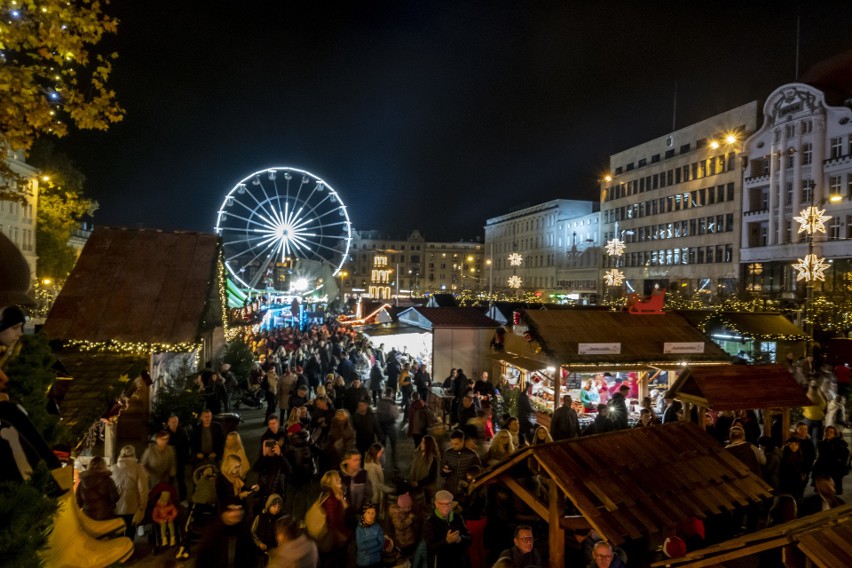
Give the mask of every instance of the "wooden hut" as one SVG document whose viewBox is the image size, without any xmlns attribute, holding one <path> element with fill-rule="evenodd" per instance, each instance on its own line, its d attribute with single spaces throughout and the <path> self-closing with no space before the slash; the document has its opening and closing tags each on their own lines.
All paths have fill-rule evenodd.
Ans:
<svg viewBox="0 0 852 568">
<path fill-rule="evenodd" d="M 696 568 L 727 565 L 738 560 L 781 549 L 777 554 L 783 564 L 790 568 L 809 566 L 820 568 L 836 568 L 852 566 L 852 503 L 754 532 L 715 545 L 691 552 L 680 558 L 669 559 L 655 563 L 653 567 Z"/>
<path fill-rule="evenodd" d="M 801 387 L 784 365 L 772 365 L 733 365 L 718 367 L 690 367 L 680 374 L 679 379 L 671 386 L 670 392 L 685 405 L 684 412 L 687 417 L 693 405 L 697 408 L 699 417 L 698 423 L 704 428 L 704 415 L 707 410 L 726 411 L 764 409 L 764 432 L 771 432 L 772 413 L 780 414 L 782 418 L 782 432 L 790 432 L 790 409 L 809 405 L 810 401 L 803 392 Z"/>
<path fill-rule="evenodd" d="M 677 524 L 688 517 L 703 518 L 759 502 L 771 496 L 771 488 L 706 433 L 692 423 L 678 422 L 657 427 L 639 428 L 526 447 L 514 454 L 504 462 L 482 472 L 473 483 L 471 490 L 486 483 L 501 482 L 516 494 L 549 525 L 549 567 L 564 566 L 564 531 L 594 528 L 603 538 L 617 545 L 627 541 L 648 538 L 662 539 L 674 533 Z M 549 487 L 549 503 L 543 503 L 517 480 L 528 475 L 530 466 L 539 470 Z M 576 509 L 580 516 L 564 517 L 566 498 Z M 665 483 L 660 482 L 664 473 Z"/>
</svg>

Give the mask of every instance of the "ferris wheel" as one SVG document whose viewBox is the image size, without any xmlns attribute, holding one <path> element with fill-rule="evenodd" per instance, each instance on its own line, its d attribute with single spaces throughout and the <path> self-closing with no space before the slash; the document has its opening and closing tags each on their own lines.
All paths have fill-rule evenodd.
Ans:
<svg viewBox="0 0 852 568">
<path fill-rule="evenodd" d="M 245 290 L 286 291 L 316 289 L 324 276 L 330 278 L 336 275 L 348 257 L 352 227 L 346 206 L 337 192 L 328 183 L 307 171 L 288 167 L 275 167 L 255 172 L 238 182 L 227 194 L 217 214 L 215 231 L 222 239 L 224 262 L 230 276 L 237 285 Z"/>
</svg>

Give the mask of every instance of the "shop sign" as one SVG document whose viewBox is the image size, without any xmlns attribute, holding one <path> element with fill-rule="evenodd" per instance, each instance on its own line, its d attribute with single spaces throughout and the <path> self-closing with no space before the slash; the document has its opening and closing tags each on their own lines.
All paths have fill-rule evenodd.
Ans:
<svg viewBox="0 0 852 568">
<path fill-rule="evenodd" d="M 705 342 L 665 342 L 663 352 L 665 354 L 699 354 L 704 353 L 705 347 Z"/>
<path fill-rule="evenodd" d="M 578 353 L 581 355 L 596 355 L 605 354 L 609 355 L 621 353 L 621 343 L 578 343 Z"/>
</svg>

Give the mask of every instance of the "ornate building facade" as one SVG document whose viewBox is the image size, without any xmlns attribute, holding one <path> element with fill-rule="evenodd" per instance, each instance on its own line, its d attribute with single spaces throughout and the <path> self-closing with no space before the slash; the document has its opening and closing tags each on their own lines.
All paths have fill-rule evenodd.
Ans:
<svg viewBox="0 0 852 568">
<path fill-rule="evenodd" d="M 814 282 L 814 289 L 830 296 L 848 299 L 852 285 L 852 200 L 852 112 L 849 99 L 838 99 L 836 106 L 829 103 L 824 92 L 812 86 L 800 83 L 791 83 L 778 88 L 770 94 L 765 103 L 763 126 L 745 142 L 745 151 L 748 157 L 744 177 L 741 260 L 743 289 L 754 294 L 790 300 L 805 298 L 804 282 L 797 282 L 793 264 L 811 251 L 826 260 L 831 266 L 825 273 L 825 281 Z M 800 232 L 795 217 L 812 204 L 829 217 L 825 222 L 826 233 L 816 233 L 811 244 L 809 235 Z"/>
</svg>

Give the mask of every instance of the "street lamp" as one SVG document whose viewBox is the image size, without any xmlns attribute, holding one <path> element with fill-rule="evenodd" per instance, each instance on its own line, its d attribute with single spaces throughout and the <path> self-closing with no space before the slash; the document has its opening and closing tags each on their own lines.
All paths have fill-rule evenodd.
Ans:
<svg viewBox="0 0 852 568">
<path fill-rule="evenodd" d="M 813 325 L 811 321 L 811 309 L 813 282 L 825 280 L 825 272 L 830 266 L 823 258 L 814 253 L 814 240 L 817 235 L 826 233 L 825 223 L 831 218 L 822 207 L 828 202 L 836 203 L 842 200 L 842 195 L 832 194 L 821 199 L 814 205 L 809 206 L 801 211 L 799 216 L 794 218 L 799 224 L 798 234 L 806 233 L 808 240 L 808 253 L 804 259 L 797 259 L 793 266 L 797 271 L 796 282 L 805 280 L 806 286 L 804 309 L 804 329 L 809 338 L 808 351 L 810 353 L 813 337 Z"/>
</svg>

